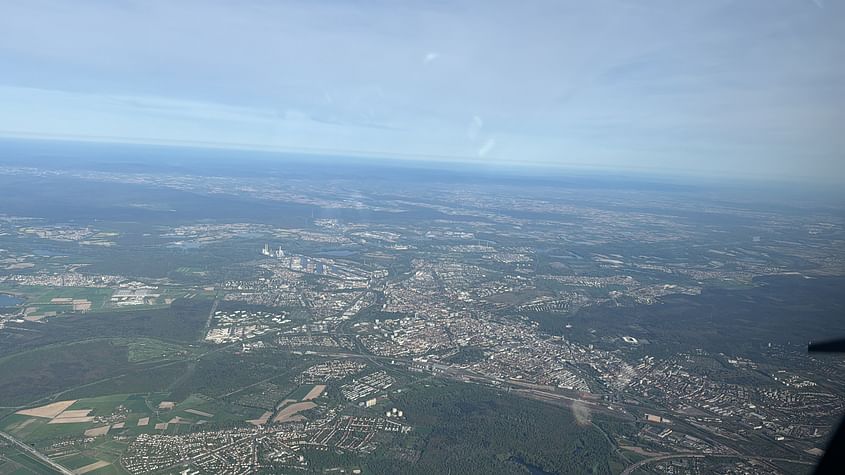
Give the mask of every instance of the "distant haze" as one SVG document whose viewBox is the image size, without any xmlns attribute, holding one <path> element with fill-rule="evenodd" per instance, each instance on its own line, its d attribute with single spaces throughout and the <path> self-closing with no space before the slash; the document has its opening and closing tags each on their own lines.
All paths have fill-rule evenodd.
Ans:
<svg viewBox="0 0 845 475">
<path fill-rule="evenodd" d="M 443 2 L 331 1 L 27 1 L 0 4 L 0 135 L 155 143 L 178 143 L 281 150 L 343 151 L 352 154 L 493 164 L 521 164 L 662 171 L 710 175 L 773 177 L 845 182 L 845 2 L 820 0 L 716 0 L 703 2 L 594 0 L 534 2 L 465 1 Z"/>
</svg>

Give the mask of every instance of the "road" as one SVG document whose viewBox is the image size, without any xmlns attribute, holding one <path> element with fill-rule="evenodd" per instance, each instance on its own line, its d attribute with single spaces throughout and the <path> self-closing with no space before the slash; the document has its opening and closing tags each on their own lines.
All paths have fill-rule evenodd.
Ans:
<svg viewBox="0 0 845 475">
<path fill-rule="evenodd" d="M 207 319 L 204 326 L 203 332 L 200 338 L 200 341 L 204 340 L 205 337 L 208 333 L 214 314 L 218 307 L 220 300 L 216 298 L 214 300 Z"/>
<path fill-rule="evenodd" d="M 658 462 L 666 460 L 681 458 L 704 458 L 704 455 L 700 454 L 681 454 L 665 455 L 651 458 L 640 461 L 630 466 L 623 471 L 620 475 L 628 475 L 632 473 L 644 465 Z"/>
<path fill-rule="evenodd" d="M 816 465 L 812 462 L 782 458 L 777 458 L 754 456 L 739 454 L 711 454 L 689 453 L 678 453 L 658 456 L 642 460 L 630 466 L 623 471 L 620 475 L 629 475 L 638 469 L 645 465 L 671 459 L 688 458 L 731 458 L 749 460 L 753 460 L 763 462 L 779 461 L 805 465 Z"/>
<path fill-rule="evenodd" d="M 457 368 L 449 368 L 438 375 L 444 377 L 464 381 L 485 384 L 503 389 L 510 387 L 512 392 L 518 395 L 546 402 L 567 406 L 577 402 L 588 407 L 593 411 L 597 411 L 623 419 L 628 419 L 634 417 L 631 411 L 635 409 L 643 409 L 636 405 L 616 402 L 612 404 L 617 410 L 609 410 L 602 401 L 591 398 L 585 397 L 577 392 L 565 391 L 558 388 L 511 380 L 504 380 Z M 712 454 L 690 453 L 677 453 L 657 456 L 640 461 L 630 466 L 621 473 L 625 475 L 629 475 L 642 466 L 664 460 L 683 458 L 732 458 L 769 463 L 773 461 L 780 461 L 813 466 L 816 462 L 795 459 L 762 457 L 737 453 L 722 453 Z M 412 364 L 412 360 L 401 358 L 341 352 L 323 352 L 313 351 L 309 353 L 328 357 L 351 358 L 365 358 L 371 361 L 391 361 L 395 363 Z"/>
<path fill-rule="evenodd" d="M 0 431 L 0 436 L 16 446 L 23 451 L 29 454 L 52 468 L 56 471 L 65 475 L 75 475 L 74 472 L 59 464 L 30 446 L 19 440 L 7 433 Z"/>
</svg>

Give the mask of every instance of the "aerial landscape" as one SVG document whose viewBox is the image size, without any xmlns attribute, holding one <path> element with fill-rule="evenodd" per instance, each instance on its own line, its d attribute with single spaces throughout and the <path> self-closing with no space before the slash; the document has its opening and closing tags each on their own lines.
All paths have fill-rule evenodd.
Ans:
<svg viewBox="0 0 845 475">
<path fill-rule="evenodd" d="M 477 174 L 461 168 L 338 164 L 330 157 L 268 161 L 263 154 L 241 152 L 237 169 L 213 157 L 235 152 L 56 142 L 4 141 L 2 153 L 19 158 L 0 167 L 3 213 L 0 217 L 0 387 L 3 473 L 465 473 L 521 473 L 699 471 L 726 473 L 808 473 L 817 462 L 839 414 L 845 413 L 845 362 L 837 356 L 807 354 L 806 342 L 844 334 L 845 264 L 843 209 L 825 204 L 823 192 L 752 190 L 730 183 L 628 177 Z"/>
<path fill-rule="evenodd" d="M 845 461 L 845 2 L 830 0 L 550 0 L 348 1 L 326 0 L 27 0 L 0 4 L 0 475 L 564 475 L 842 475 Z"/>
</svg>

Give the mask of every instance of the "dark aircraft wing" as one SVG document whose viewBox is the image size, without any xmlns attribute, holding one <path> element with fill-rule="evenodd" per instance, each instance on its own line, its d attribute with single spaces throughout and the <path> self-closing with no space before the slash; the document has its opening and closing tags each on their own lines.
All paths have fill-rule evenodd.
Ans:
<svg viewBox="0 0 845 475">
<path fill-rule="evenodd" d="M 809 343 L 808 348 L 808 352 L 828 352 L 845 353 L 845 339 L 838 339 L 834 340 L 830 340 L 822 342 L 813 342 Z"/>
<path fill-rule="evenodd" d="M 845 467 L 845 419 L 840 423 L 829 443 L 825 453 L 815 471 L 816 475 L 842 474 Z M 818 353 L 845 353 L 845 339 L 839 339 L 815 343 L 808 344 L 808 351 Z"/>
</svg>

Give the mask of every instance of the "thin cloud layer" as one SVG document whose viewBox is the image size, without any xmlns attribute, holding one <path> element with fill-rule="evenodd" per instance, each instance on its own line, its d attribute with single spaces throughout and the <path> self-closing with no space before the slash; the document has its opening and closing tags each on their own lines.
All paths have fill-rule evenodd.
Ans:
<svg viewBox="0 0 845 475">
<path fill-rule="evenodd" d="M 356 2 L 123 2 L 34 0 L 0 5 L 0 133 L 7 135 L 118 137 L 142 141 L 181 141 L 301 149 L 327 147 L 364 153 L 448 157 L 468 160 L 645 169 L 746 175 L 769 174 L 843 180 L 845 169 L 841 155 L 845 141 L 839 130 L 845 104 L 845 7 L 839 2 L 799 2 L 783 0 L 636 3 L 619 0 L 543 2 L 526 5 L 509 2 L 406 3 Z"/>
</svg>

